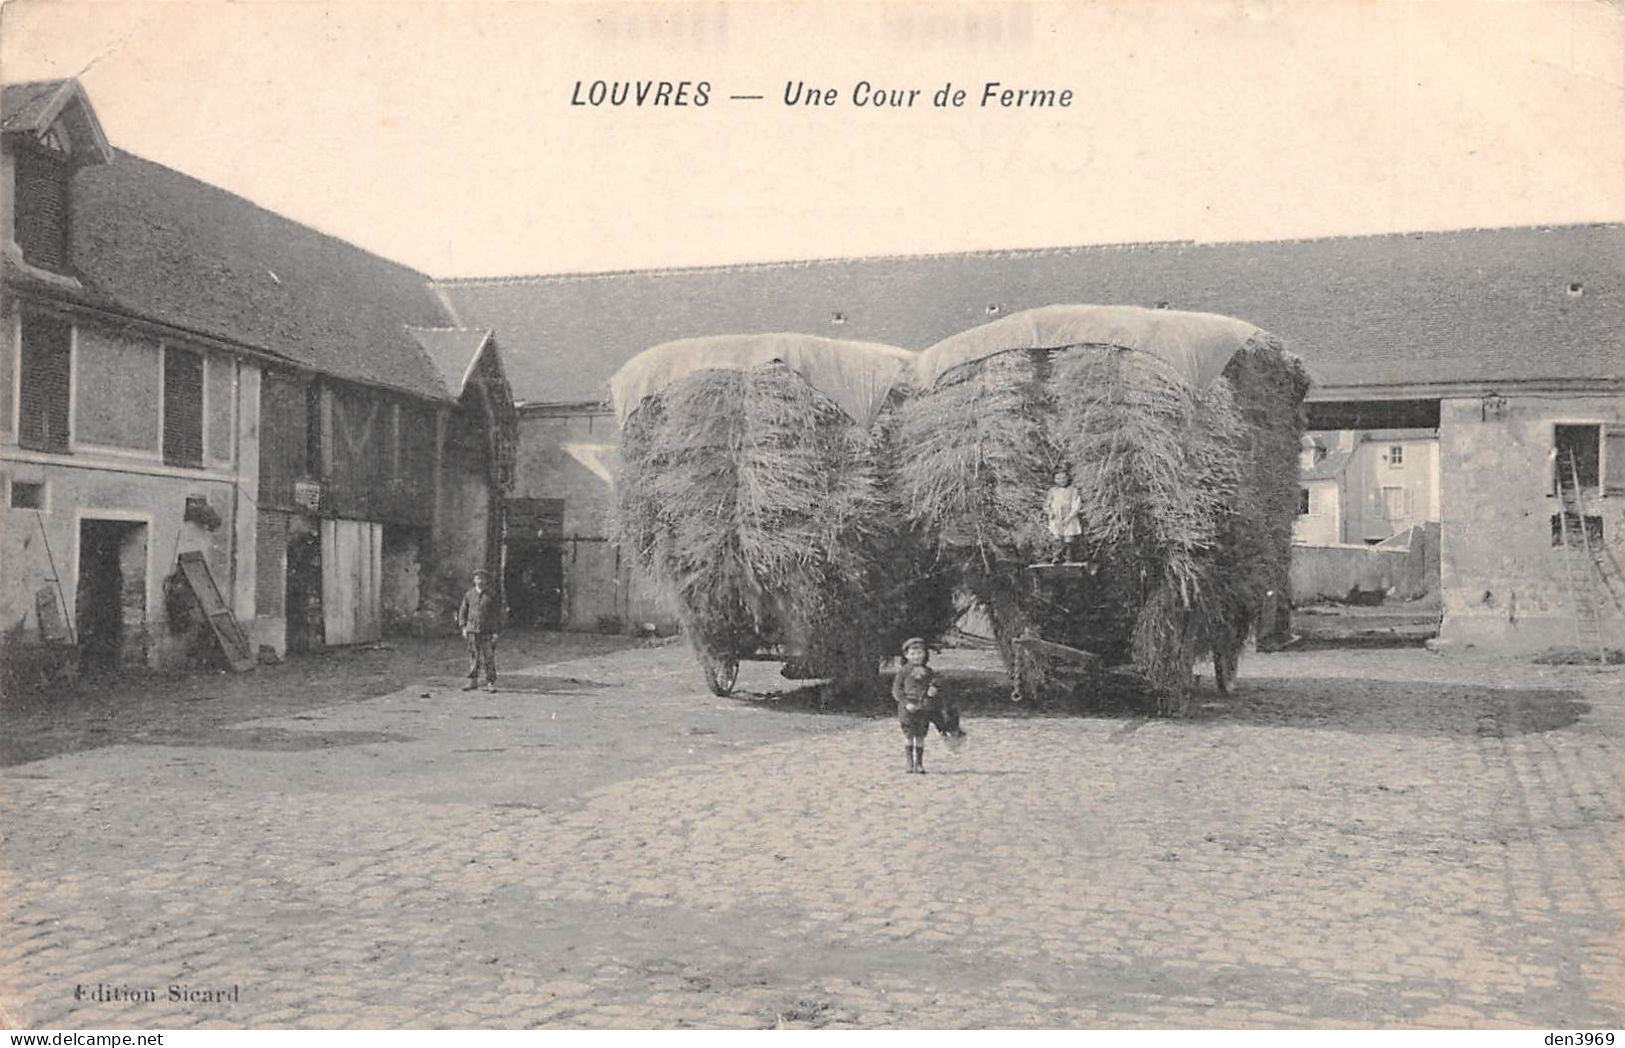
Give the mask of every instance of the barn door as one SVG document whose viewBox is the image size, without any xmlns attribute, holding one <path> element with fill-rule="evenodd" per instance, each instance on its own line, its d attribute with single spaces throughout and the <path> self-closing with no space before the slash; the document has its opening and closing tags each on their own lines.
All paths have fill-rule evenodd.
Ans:
<svg viewBox="0 0 1625 1048">
<path fill-rule="evenodd" d="M 338 519 L 323 519 L 322 524 L 322 592 L 325 641 L 329 646 L 373 642 L 381 638 L 381 592 L 382 524 Z"/>
</svg>

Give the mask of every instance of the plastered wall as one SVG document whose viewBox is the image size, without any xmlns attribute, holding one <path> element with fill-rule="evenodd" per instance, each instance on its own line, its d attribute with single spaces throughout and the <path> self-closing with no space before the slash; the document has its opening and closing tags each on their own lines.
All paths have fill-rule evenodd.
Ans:
<svg viewBox="0 0 1625 1048">
<path fill-rule="evenodd" d="M 255 364 L 220 352 L 207 355 L 209 394 L 205 416 L 204 469 L 187 469 L 165 465 L 158 446 L 142 447 L 149 429 L 139 424 L 143 416 L 157 417 L 156 385 L 78 383 L 79 374 L 99 375 L 93 354 L 118 355 L 123 334 L 76 324 L 74 351 L 74 419 L 70 454 L 47 454 L 18 447 L 14 406 L 17 359 L 15 301 L 0 318 L 0 397 L 7 405 L 0 417 L 0 627 L 13 631 L 20 645 L 41 642 L 38 603 L 42 590 L 55 595 L 55 610 L 68 630 L 76 623 L 83 525 L 86 520 L 118 520 L 140 528 L 145 564 L 125 566 L 126 635 L 150 666 L 161 667 L 185 662 L 187 638 L 171 632 L 163 592 L 164 579 L 173 572 L 179 552 L 202 551 L 221 594 L 242 622 L 251 623 L 255 612 L 254 508 L 257 491 L 259 370 Z M 21 484 L 44 485 L 43 504 L 37 509 L 12 507 L 14 489 Z M 185 519 L 187 498 L 205 498 L 217 522 L 214 527 Z M 81 433 L 122 440 L 126 447 L 93 446 L 81 440 Z M 125 363 L 149 360 L 136 348 Z M 149 365 L 157 367 L 157 349 L 153 340 Z M 151 396 L 132 395 L 131 388 L 147 389 Z"/>
</svg>

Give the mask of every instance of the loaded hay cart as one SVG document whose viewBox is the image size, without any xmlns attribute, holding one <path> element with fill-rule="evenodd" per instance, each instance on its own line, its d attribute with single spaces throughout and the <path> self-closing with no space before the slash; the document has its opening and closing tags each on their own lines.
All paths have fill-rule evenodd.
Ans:
<svg viewBox="0 0 1625 1048">
<path fill-rule="evenodd" d="M 854 698 L 879 696 L 878 668 L 910 628 L 925 634 L 951 621 L 951 593 L 928 593 L 934 583 L 921 562 L 929 546 L 911 531 L 895 495 L 895 423 L 915 354 L 894 347 L 792 334 L 688 338 L 655 346 L 629 361 L 611 380 L 612 400 L 622 427 L 617 539 L 667 591 L 714 694 L 731 693 L 741 659 L 776 655 L 787 659 L 786 676 L 830 678 L 835 692 Z M 935 608 L 929 624 L 898 612 L 918 606 Z"/>
<path fill-rule="evenodd" d="M 1284 591 L 1297 501 L 1297 459 L 1308 373 L 1271 335 L 1242 321 L 1222 316 L 1123 306 L 1056 305 L 1018 313 L 951 337 L 921 353 L 916 363 L 916 392 L 901 412 L 902 493 L 915 525 L 935 536 L 942 559 L 956 566 L 958 584 L 986 609 L 1018 700 L 1041 702 L 1125 674 L 1156 694 L 1159 711 L 1183 710 L 1196 659 L 1211 654 L 1218 685 L 1226 689 L 1267 593 Z M 1052 569 L 1035 565 L 1051 548 L 1043 512 L 1053 470 L 1069 464 L 1081 504 L 1083 562 Z"/>
</svg>

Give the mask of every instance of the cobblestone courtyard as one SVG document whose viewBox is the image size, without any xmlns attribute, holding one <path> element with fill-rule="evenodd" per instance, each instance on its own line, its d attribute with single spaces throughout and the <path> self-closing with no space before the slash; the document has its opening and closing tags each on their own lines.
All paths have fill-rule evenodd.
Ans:
<svg viewBox="0 0 1625 1048">
<path fill-rule="evenodd" d="M 237 712 L 204 716 L 215 677 L 177 687 L 115 733 L 70 729 L 73 709 L 9 719 L 1 781 L 0 1003 L 7 1026 L 577 1027 L 1398 1026 L 1618 1027 L 1625 1018 L 1621 701 L 1618 671 L 1448 660 L 1418 650 L 1317 652 L 1252 656 L 1229 699 L 1205 688 L 1191 718 L 1019 716 L 990 702 L 968 715 L 969 742 L 957 755 L 930 741 L 925 776 L 903 775 L 902 739 L 890 717 L 817 712 L 792 694 L 770 664 L 747 665 L 740 698 L 703 693 L 686 649 L 662 646 L 514 666 L 497 695 L 459 693 L 450 663 L 403 688 L 361 687 L 342 673 L 294 691 L 287 674 L 237 681 Z M 950 651 L 936 663 L 965 692 L 997 693 L 988 654 Z M 237 988 L 235 1000 L 170 1002 L 169 986 Z"/>
</svg>

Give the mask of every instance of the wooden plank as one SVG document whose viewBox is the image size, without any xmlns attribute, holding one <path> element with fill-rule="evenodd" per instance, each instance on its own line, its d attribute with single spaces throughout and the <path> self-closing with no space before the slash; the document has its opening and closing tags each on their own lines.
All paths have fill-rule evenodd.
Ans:
<svg viewBox="0 0 1625 1048">
<path fill-rule="evenodd" d="M 342 609 L 345 605 L 341 592 L 338 569 L 340 554 L 335 520 L 324 519 L 320 521 L 322 611 L 324 636 L 326 644 L 337 645 L 348 643 L 348 632 L 342 621 Z"/>
<path fill-rule="evenodd" d="M 1046 563 L 1032 564 L 1028 566 L 1028 571 L 1041 578 L 1058 579 L 1078 579 L 1091 577 L 1095 574 L 1091 569 L 1091 565 L 1077 562 L 1064 562 L 1062 563 Z"/>
<path fill-rule="evenodd" d="M 1099 657 L 1093 653 L 1035 637 L 1019 637 L 1014 640 L 1015 645 L 1040 658 L 1050 661 L 1062 662 L 1081 667 L 1092 667 L 1099 663 Z"/>
<path fill-rule="evenodd" d="M 381 639 L 381 579 L 382 525 L 374 522 L 357 523 L 356 573 L 357 621 L 356 637 L 358 642 L 372 643 Z"/>
<path fill-rule="evenodd" d="M 324 626 L 327 644 L 336 646 L 377 641 L 381 636 L 381 587 L 382 525 L 374 522 L 325 518 L 322 522 L 322 582 Z"/>
<path fill-rule="evenodd" d="M 184 577 L 193 591 L 233 670 L 240 672 L 253 668 L 256 660 L 253 650 L 234 615 L 225 603 L 204 559 L 200 552 L 190 551 L 179 555 L 178 561 Z"/>
</svg>

